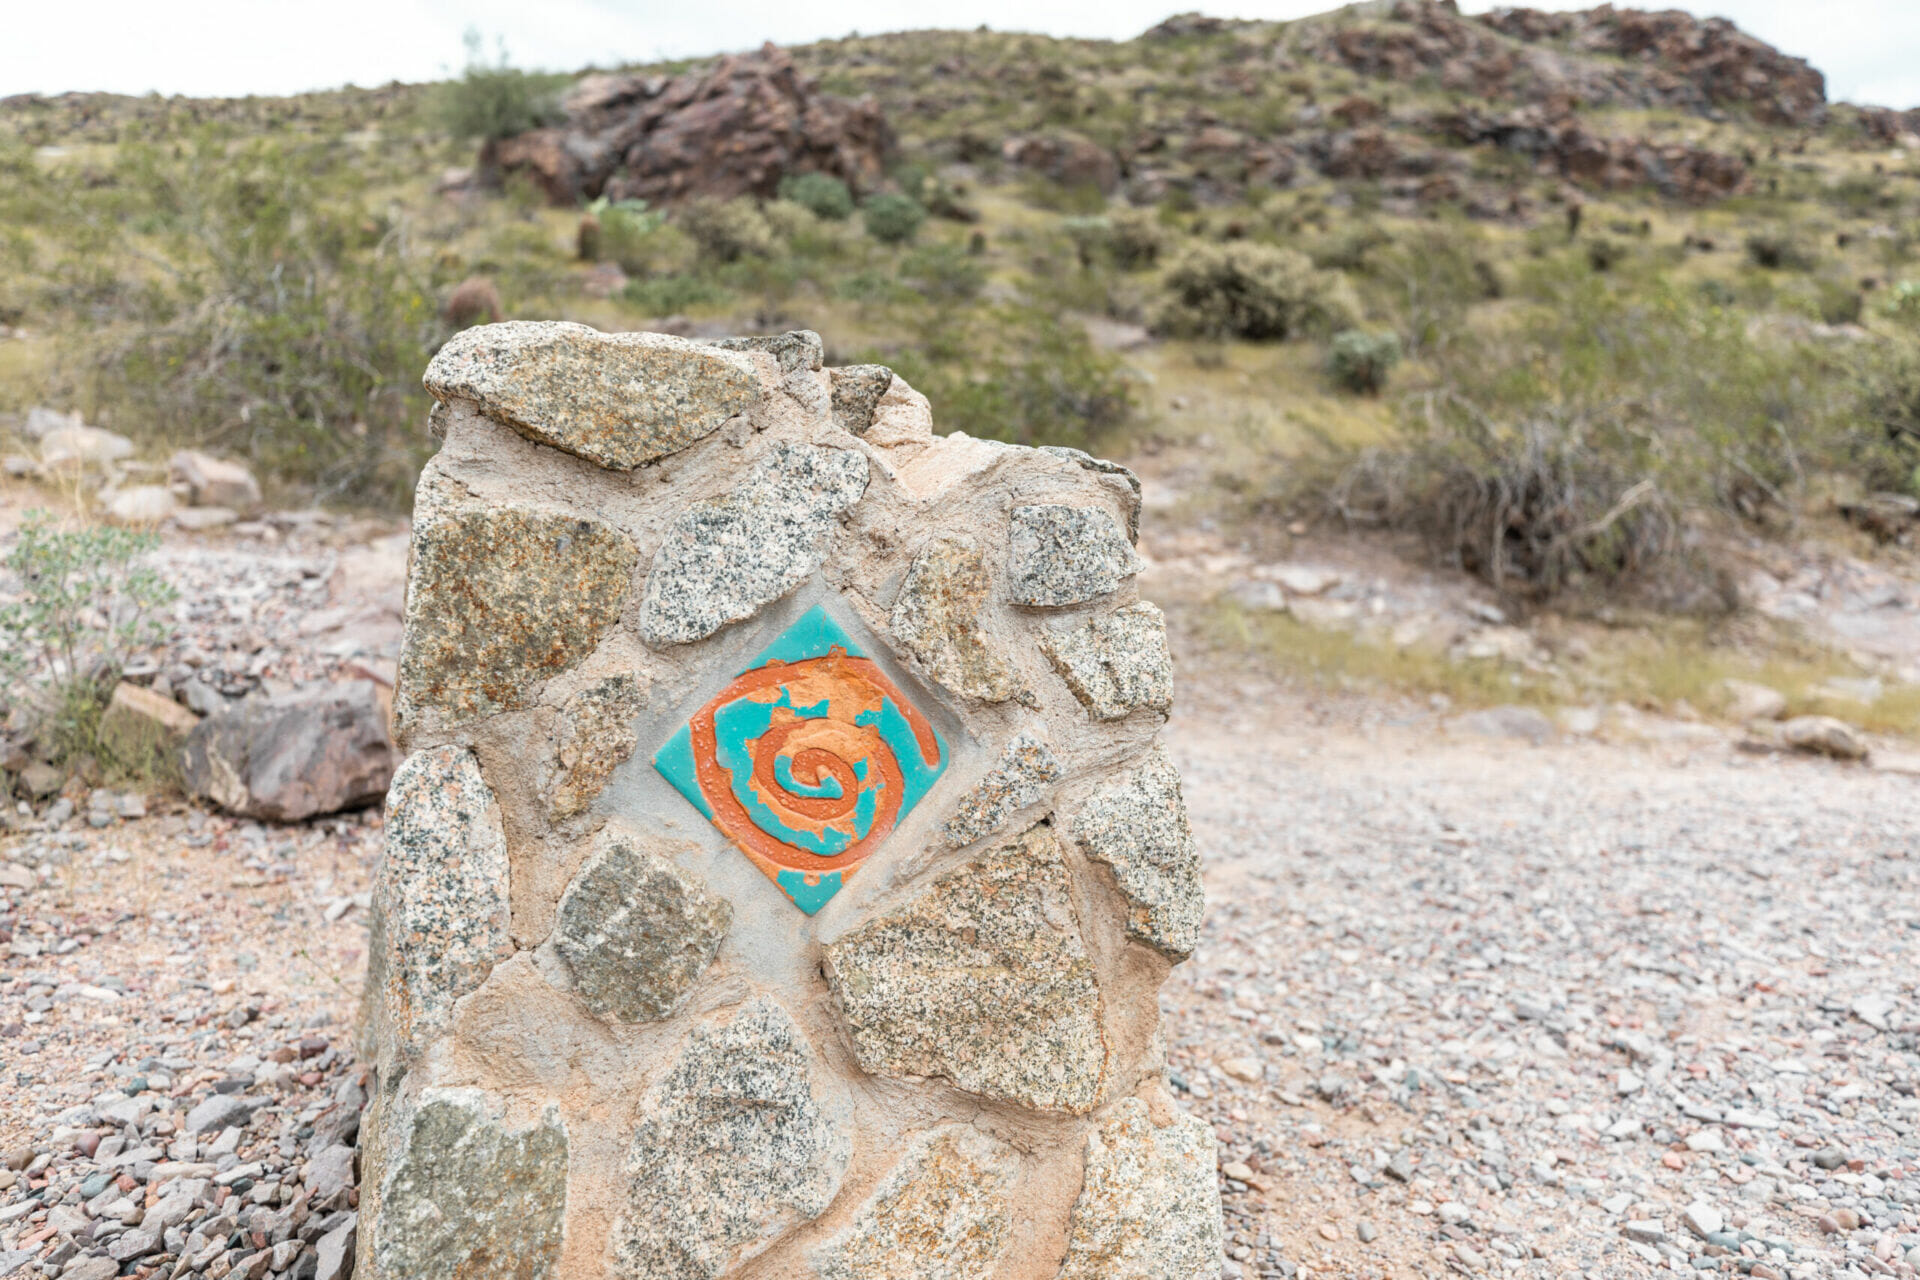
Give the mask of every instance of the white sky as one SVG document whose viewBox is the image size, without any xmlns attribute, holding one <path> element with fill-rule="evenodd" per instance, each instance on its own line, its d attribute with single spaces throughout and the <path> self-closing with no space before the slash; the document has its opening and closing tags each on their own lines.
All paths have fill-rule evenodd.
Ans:
<svg viewBox="0 0 1920 1280">
<path fill-rule="evenodd" d="M 463 63 L 462 34 L 469 26 L 504 40 L 515 65 L 564 70 L 686 56 L 865 32 L 934 25 L 1126 38 L 1197 0 L 948 0 L 934 12 L 879 0 L 676 0 L 335 0 L 317 5 L 271 0 L 0 0 L 0 94 L 94 90 L 224 96 L 439 78 Z M 1903 108 L 1920 106 L 1920 2 L 1906 0 L 1682 0 L 1680 7 L 1731 18 L 1744 29 L 1812 63 L 1827 74 L 1830 98 Z M 1294 18 L 1331 8 L 1333 0 L 1198 0 L 1204 12 L 1251 18 Z M 1587 4 L 1532 0 L 1537 8 L 1587 8 Z M 1675 0 L 1639 0 L 1642 8 L 1668 8 Z M 1470 11 L 1492 7 L 1483 0 L 1465 0 Z"/>
</svg>

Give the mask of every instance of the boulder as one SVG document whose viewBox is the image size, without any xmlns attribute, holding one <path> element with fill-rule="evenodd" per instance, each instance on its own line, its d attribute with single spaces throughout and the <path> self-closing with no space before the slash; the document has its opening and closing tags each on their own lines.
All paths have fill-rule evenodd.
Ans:
<svg viewBox="0 0 1920 1280">
<path fill-rule="evenodd" d="M 1002 157 L 1009 165 L 1033 171 L 1067 186 L 1090 186 L 1110 194 L 1118 185 L 1120 177 L 1119 163 L 1112 152 L 1083 136 L 1069 131 L 1056 131 L 1038 136 L 1015 136 L 1002 145 Z"/>
<path fill-rule="evenodd" d="M 99 723 L 98 734 L 101 745 L 123 764 L 133 765 L 173 756 L 200 721 L 200 717 L 171 699 L 137 685 L 121 682 L 116 687 Z"/>
<path fill-rule="evenodd" d="M 1799 752 L 1823 755 L 1846 761 L 1861 761 L 1868 757 L 1870 750 L 1865 738 L 1856 728 L 1834 717 L 1813 715 L 1799 717 L 1786 721 L 1780 728 L 1781 741 Z"/>
<path fill-rule="evenodd" d="M 42 470 L 49 473 L 72 473 L 90 470 L 104 470 L 132 454 L 134 446 L 127 438 L 99 428 L 82 425 L 69 425 L 51 430 L 40 440 L 40 462 Z"/>
<path fill-rule="evenodd" d="M 225 508 L 238 512 L 250 511 L 260 506 L 262 498 L 259 484 L 249 470 L 240 464 L 216 458 L 201 452 L 188 450 L 175 453 L 169 463 L 169 483 L 183 489 L 186 502 L 195 508 Z"/>
<path fill-rule="evenodd" d="M 1730 719 L 1743 724 L 1758 720 L 1777 720 L 1783 716 L 1789 703 L 1785 695 L 1768 686 L 1736 679 L 1726 679 L 1721 682 L 1717 690 L 1723 709 Z"/>
<path fill-rule="evenodd" d="M 240 815 L 277 821 L 293 821 L 368 805 L 383 798 L 397 762 L 377 684 L 369 679 L 311 687 L 281 696 L 252 699 L 203 721 L 189 734 L 183 755 L 188 790 Z"/>
<path fill-rule="evenodd" d="M 109 520 L 120 525 L 142 527 L 156 525 L 165 521 L 174 514 L 177 500 L 169 487 L 157 485 L 141 485 L 119 490 L 106 497 L 105 512 Z"/>
</svg>

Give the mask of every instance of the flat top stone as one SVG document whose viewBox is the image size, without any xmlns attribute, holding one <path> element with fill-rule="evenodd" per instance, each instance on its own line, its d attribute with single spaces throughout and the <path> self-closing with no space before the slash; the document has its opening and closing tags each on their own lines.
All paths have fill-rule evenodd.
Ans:
<svg viewBox="0 0 1920 1280">
<path fill-rule="evenodd" d="M 567 1191 L 568 1142 L 562 1123 L 553 1114 L 528 1129 L 510 1129 L 491 1117 L 486 1096 L 476 1089 L 431 1089 L 403 1121 L 385 1165 L 371 1251 L 378 1272 L 371 1280 L 470 1280 L 481 1275 L 541 1280 L 551 1274 L 561 1246 Z"/>
<path fill-rule="evenodd" d="M 1073 909 L 1061 847 L 1050 829 L 1043 825 L 945 875 L 914 900 L 863 925 L 826 947 L 827 973 L 864 1071 L 885 1076 L 944 1076 L 969 1092 L 1049 1111 L 1085 1113 L 1096 1103 L 1105 1080 L 1107 1059 L 1102 1000 Z"/>
<path fill-rule="evenodd" d="M 993 581 L 980 549 L 971 538 L 957 535 L 934 539 L 912 562 L 888 622 L 892 635 L 909 649 L 931 678 L 959 694 L 997 703 L 1017 696 L 1023 688 L 1019 673 L 980 623 Z"/>
<path fill-rule="evenodd" d="M 1039 607 L 1055 607 L 1083 603 L 1114 591 L 1128 577 L 1140 571 L 1141 563 L 1126 537 L 1108 513 L 1098 508 L 1048 504 L 1015 506 L 1009 531 L 1008 594 L 1015 603 Z"/>
<path fill-rule="evenodd" d="M 917 1136 L 844 1230 L 809 1257 L 820 1280 L 989 1280 L 1005 1246 L 1012 1218 L 1007 1192 L 1012 1152 L 1000 1143 L 966 1125 L 949 1124 Z"/>
<path fill-rule="evenodd" d="M 645 1096 L 627 1162 L 629 1202 L 613 1226 L 614 1274 L 636 1280 L 713 1280 L 761 1252 L 788 1229 L 822 1215 L 837 1194 L 851 1156 L 850 1102 L 842 1086 L 821 1070 L 811 1047 L 793 1019 L 772 998 L 760 997 L 694 1030 L 676 1062 Z"/>
<path fill-rule="evenodd" d="M 669 1015 L 709 964 L 732 922 L 732 904 L 708 892 L 699 879 L 665 859 L 639 849 L 623 836 L 603 836 L 599 850 L 570 884 L 559 905 L 552 942 L 574 976 L 577 992 L 596 1016 L 622 1022 L 654 1021 Z"/>
<path fill-rule="evenodd" d="M 1145 1103 L 1135 1097 L 1117 1103 L 1102 1125 L 1088 1136 L 1084 1184 L 1072 1212 L 1067 1255 L 1057 1280 L 1217 1280 L 1221 1273 L 1223 1239 L 1222 1212 L 1216 1175 L 1216 1143 L 1211 1127 L 1196 1117 L 1175 1113 L 1164 1126 L 1156 1125 Z"/>
<path fill-rule="evenodd" d="M 1040 647 L 1093 719 L 1104 721 L 1119 720 L 1137 710 L 1169 711 L 1172 703 L 1172 674 L 1163 613 L 1151 603 L 1140 602 L 1076 627 L 1041 634 Z"/>
<path fill-rule="evenodd" d="M 514 321 L 468 328 L 450 339 L 432 359 L 423 381 L 438 401 L 462 399 L 524 436 L 608 468 L 625 470 L 681 450 L 757 404 L 761 390 L 753 363 L 739 354 L 672 336 L 649 333 L 608 334 L 574 323 Z"/>
<path fill-rule="evenodd" d="M 1179 773 L 1158 747 L 1139 768 L 1093 793 L 1074 820 L 1072 831 L 1091 859 L 1109 866 L 1129 904 L 1127 934 L 1179 960 L 1191 953 L 1199 939 L 1204 906 L 1199 857 L 1181 790 Z"/>
<path fill-rule="evenodd" d="M 530 704 L 538 684 L 582 662 L 620 615 L 638 552 L 631 541 L 605 523 L 584 517 L 506 507 L 429 511 L 414 524 L 402 651 L 394 707 L 396 731 L 450 725 Z"/>
<path fill-rule="evenodd" d="M 679 516 L 655 557 L 648 579 L 639 622 L 642 638 L 654 646 L 688 643 L 709 636 L 731 622 L 746 618 L 799 585 L 820 566 L 836 517 L 863 497 L 869 478 L 867 458 L 856 451 L 780 442 L 760 456 L 740 484 L 721 498 L 696 506 Z"/>
</svg>

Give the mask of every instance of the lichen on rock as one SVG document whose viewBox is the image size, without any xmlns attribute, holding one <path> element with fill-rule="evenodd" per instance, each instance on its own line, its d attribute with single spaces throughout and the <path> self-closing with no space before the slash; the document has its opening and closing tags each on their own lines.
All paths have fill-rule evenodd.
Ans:
<svg viewBox="0 0 1920 1280">
<path fill-rule="evenodd" d="M 941 877 L 912 901 L 862 925 L 826 947 L 826 971 L 864 1071 L 894 1077 L 943 1076 L 969 1092 L 1046 1111 L 1084 1113 L 1095 1106 L 1105 1082 L 1108 1048 L 1103 1029 L 1103 1001 L 1075 914 L 1062 850 L 1051 829 L 1043 825 Z"/>
</svg>

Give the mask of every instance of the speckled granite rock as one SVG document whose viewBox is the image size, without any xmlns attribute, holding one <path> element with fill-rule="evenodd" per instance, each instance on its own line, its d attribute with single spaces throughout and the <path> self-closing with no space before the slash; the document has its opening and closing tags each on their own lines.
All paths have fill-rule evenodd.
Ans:
<svg viewBox="0 0 1920 1280">
<path fill-rule="evenodd" d="M 990 702 L 1006 701 L 1021 692 L 1020 675 L 986 636 L 979 622 L 992 583 L 982 554 L 971 538 L 956 536 L 937 539 L 920 552 L 911 565 L 895 603 L 889 623 L 893 635 L 911 651 L 931 678 L 960 694 Z"/>
<path fill-rule="evenodd" d="M 563 706 L 555 773 L 548 790 L 549 817 L 560 821 L 585 811 L 600 793 L 616 768 L 632 755 L 638 740 L 634 722 L 647 701 L 642 683 L 630 673 L 609 677 L 575 693 Z"/>
<path fill-rule="evenodd" d="M 478 1089 L 428 1089 L 392 1133 L 383 1165 L 375 1230 L 363 1233 L 369 1244 L 362 1256 L 373 1265 L 365 1280 L 472 1280 L 477 1277 L 512 1277 L 516 1280 L 541 1280 L 552 1275 L 561 1248 L 567 1187 L 568 1143 L 563 1126 L 552 1113 L 533 1127 L 509 1128 L 493 1116 L 489 1098 Z"/>
<path fill-rule="evenodd" d="M 698 879 L 665 859 L 638 849 L 623 836 L 602 834 L 596 854 L 576 876 L 560 902 L 552 942 L 574 977 L 577 992 L 597 1017 L 624 1022 L 654 1021 L 669 1015 L 711 961 L 732 922 L 732 903 L 710 894 Z"/>
<path fill-rule="evenodd" d="M 1169 711 L 1172 701 L 1171 659 L 1166 640 L 1164 614 L 1151 603 L 1141 602 L 1076 627 L 1042 634 L 1039 645 L 1093 719 L 1104 721 L 1118 720 L 1137 710 Z"/>
<path fill-rule="evenodd" d="M 724 497 L 692 508 L 677 520 L 654 560 L 641 610 L 640 631 L 647 643 L 657 646 L 698 641 L 788 593 L 820 566 L 825 541 L 838 515 L 860 499 L 868 482 L 868 460 L 857 452 L 781 442 L 766 450 L 740 484 Z"/>
<path fill-rule="evenodd" d="M 1222 1265 L 1222 1212 L 1217 1184 L 1215 1138 L 1209 1125 L 1197 1118 L 1175 1112 L 1164 1127 L 1156 1127 L 1145 1102 L 1131 1097 L 1116 1104 L 1100 1128 L 1088 1137 L 1085 1179 L 1073 1211 L 1066 1259 L 1057 1280 L 1218 1280 Z"/>
<path fill-rule="evenodd" d="M 1063 767 L 1038 731 L 1024 729 L 1011 738 L 994 765 L 968 794 L 959 801 L 953 815 L 941 829 L 947 842 L 955 846 L 970 844 L 1002 828 L 1015 814 L 1041 800 L 1064 775 Z"/>
<path fill-rule="evenodd" d="M 823 363 L 823 343 L 818 333 L 810 330 L 794 330 L 775 335 L 736 336 L 713 340 L 709 345 L 722 350 L 743 352 L 758 351 L 771 354 L 782 372 L 819 371 Z"/>
<path fill-rule="evenodd" d="M 894 378 L 892 370 L 883 365 L 867 364 L 837 367 L 830 370 L 832 415 L 837 424 L 855 434 L 864 434 L 872 425 L 878 405 L 892 385 Z"/>
<path fill-rule="evenodd" d="M 627 1207 L 613 1226 L 614 1274 L 632 1280 L 712 1280 L 765 1250 L 782 1232 L 823 1214 L 837 1193 L 851 1156 L 850 1101 L 843 1086 L 822 1071 L 800 1028 L 776 1001 L 762 996 L 695 1030 L 675 1064 L 643 1098 L 627 1164 L 630 1190 Z"/>
<path fill-rule="evenodd" d="M 1138 770 L 1095 791 L 1074 820 L 1073 833 L 1091 859 L 1108 865 L 1129 904 L 1127 934 L 1178 960 L 1190 954 L 1199 940 L 1204 904 L 1199 858 L 1181 791 L 1179 773 L 1158 747 Z"/>
<path fill-rule="evenodd" d="M 1111 592 L 1142 567 L 1137 555 L 1110 515 L 1101 509 L 1059 505 L 1026 505 L 1013 508 L 1009 535 L 1008 594 L 1015 603 L 1040 607 L 1055 607 L 1083 603 Z"/>
<path fill-rule="evenodd" d="M 989 1280 L 1007 1241 L 1012 1215 L 1007 1195 L 1009 1149 L 969 1126 L 951 1123 L 918 1136 L 843 1230 L 809 1258 L 820 1280 Z"/>
<path fill-rule="evenodd" d="M 383 952 L 373 960 L 369 981 L 379 981 L 393 1052 L 405 1063 L 447 1026 L 456 999 L 481 985 L 496 963 L 513 953 L 509 932 L 508 859 L 500 812 L 472 751 L 444 745 L 409 756 L 396 773 L 387 799 L 385 849 L 374 883 L 374 911 Z"/>
<path fill-rule="evenodd" d="M 867 1072 L 891 1077 L 942 1075 L 970 1092 L 1043 1110 L 1085 1113 L 1096 1103 L 1105 1080 L 1107 1056 L 1101 997 L 1075 915 L 1060 846 L 1049 827 L 1041 826 L 943 876 L 916 899 L 859 927 L 826 948 L 827 977 L 843 1011 L 860 1064 Z"/>
<path fill-rule="evenodd" d="M 1041 452 L 1066 459 L 1097 475 L 1114 477 L 1126 497 L 1126 506 L 1129 542 L 1137 544 L 1139 535 L 1139 521 L 1143 503 L 1142 483 L 1132 470 L 1112 461 L 1095 457 L 1081 450 L 1065 446 L 1045 445 L 1039 447 Z"/>
<path fill-rule="evenodd" d="M 406 603 L 405 632 L 394 705 L 395 733 L 444 727 L 530 703 L 536 685 L 584 660 L 620 614 L 638 553 L 630 540 L 601 521 L 512 507 L 435 509 L 429 505 L 414 525 Z"/>
<path fill-rule="evenodd" d="M 516 321 L 468 328 L 450 339 L 432 359 L 425 377 L 426 388 L 440 401 L 463 399 L 524 436 L 608 468 L 626 470 L 680 450 L 715 431 L 731 417 L 750 411 L 759 400 L 759 379 L 750 360 L 684 339 L 652 333 L 605 334 L 576 323 Z"/>
</svg>

